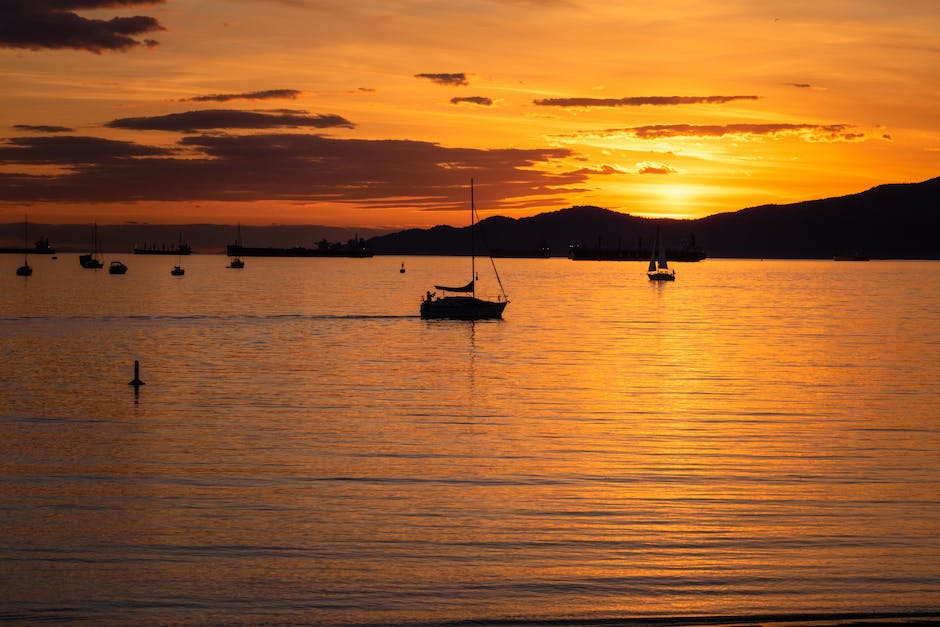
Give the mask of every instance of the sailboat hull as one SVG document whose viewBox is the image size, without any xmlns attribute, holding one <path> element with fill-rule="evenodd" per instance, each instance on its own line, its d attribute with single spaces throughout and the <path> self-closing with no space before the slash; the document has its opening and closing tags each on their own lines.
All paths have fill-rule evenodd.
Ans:
<svg viewBox="0 0 940 627">
<path fill-rule="evenodd" d="M 652 272 L 648 272 L 648 276 L 649 280 L 654 281 L 675 281 L 675 274 L 670 271 L 665 271 L 659 270 Z"/>
<path fill-rule="evenodd" d="M 508 301 L 488 301 L 469 296 L 447 296 L 426 301 L 421 302 L 420 313 L 421 318 L 427 319 L 485 320 L 490 319 L 500 319 Z"/>
<path fill-rule="evenodd" d="M 89 269 L 99 269 L 103 267 L 103 263 L 95 258 L 90 254 L 83 254 L 85 255 L 80 255 L 79 260 L 81 267 Z"/>
</svg>

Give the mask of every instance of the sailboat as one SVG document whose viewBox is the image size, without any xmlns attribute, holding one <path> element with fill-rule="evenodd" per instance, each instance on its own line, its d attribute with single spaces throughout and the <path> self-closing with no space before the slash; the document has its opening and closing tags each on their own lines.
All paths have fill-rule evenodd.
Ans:
<svg viewBox="0 0 940 627">
<path fill-rule="evenodd" d="M 675 274 L 674 270 L 669 268 L 666 261 L 665 246 L 661 245 L 659 229 L 657 229 L 655 245 L 652 251 L 647 273 L 649 280 L 654 281 L 675 281 Z"/>
<path fill-rule="evenodd" d="M 420 316 L 424 319 L 450 319 L 469 320 L 500 319 L 506 306 L 509 302 L 492 258 L 490 258 L 501 292 L 497 300 L 485 300 L 476 297 L 475 240 L 475 230 L 476 214 L 474 200 L 473 179 L 470 184 L 471 198 L 471 279 L 466 285 L 455 287 L 435 285 L 435 289 L 440 290 L 446 294 L 438 296 L 428 291 L 420 306 Z"/>
<path fill-rule="evenodd" d="M 31 267 L 28 263 L 28 220 L 24 218 L 24 265 L 17 268 L 16 273 L 17 276 L 22 276 L 26 277 L 31 276 L 33 271 Z"/>
<path fill-rule="evenodd" d="M 99 258 L 100 252 L 97 231 L 97 224 L 93 223 L 93 240 L 92 253 L 80 255 L 79 260 L 80 265 L 84 268 L 93 269 L 99 269 L 103 267 L 103 263 Z"/>
<path fill-rule="evenodd" d="M 240 269 L 244 268 L 245 264 L 243 260 L 237 256 L 232 258 L 228 267 L 234 269 Z M 237 230 L 235 246 L 241 248 L 241 241 L 240 222 L 237 226 Z"/>
<path fill-rule="evenodd" d="M 180 231 L 179 238 L 179 246 L 177 247 L 178 257 L 178 262 L 171 271 L 171 275 L 176 276 L 182 276 L 185 274 L 185 270 L 181 265 L 181 259 L 183 247 L 182 235 Z"/>
</svg>

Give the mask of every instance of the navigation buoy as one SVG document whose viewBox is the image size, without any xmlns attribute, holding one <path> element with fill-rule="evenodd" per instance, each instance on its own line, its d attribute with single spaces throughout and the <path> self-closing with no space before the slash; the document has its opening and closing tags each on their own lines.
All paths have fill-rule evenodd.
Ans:
<svg viewBox="0 0 940 627">
<path fill-rule="evenodd" d="M 135 389 L 140 386 L 146 384 L 140 380 L 139 375 L 139 360 L 134 360 L 134 379 L 127 384 L 135 387 Z"/>
<path fill-rule="evenodd" d="M 403 261 L 400 268 L 400 273 L 405 273 L 405 269 Z"/>
</svg>

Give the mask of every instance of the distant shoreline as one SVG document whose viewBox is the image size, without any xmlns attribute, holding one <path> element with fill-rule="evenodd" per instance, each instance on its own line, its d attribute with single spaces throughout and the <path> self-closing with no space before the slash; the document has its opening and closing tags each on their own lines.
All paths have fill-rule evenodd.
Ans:
<svg viewBox="0 0 940 627">
<path fill-rule="evenodd" d="M 875 627 L 929 625 L 940 623 L 940 611 L 934 612 L 870 612 L 774 614 L 666 617 L 648 616 L 639 617 L 557 618 L 535 618 L 477 619 L 437 622 L 432 623 L 439 627 L 477 627 L 483 625 L 513 627 L 570 627 L 717 627 L 771 625 L 782 627 Z"/>
</svg>

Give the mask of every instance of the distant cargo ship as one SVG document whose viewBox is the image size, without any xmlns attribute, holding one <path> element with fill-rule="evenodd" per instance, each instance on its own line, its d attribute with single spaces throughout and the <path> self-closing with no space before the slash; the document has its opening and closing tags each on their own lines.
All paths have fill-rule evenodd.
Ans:
<svg viewBox="0 0 940 627">
<path fill-rule="evenodd" d="M 188 255 L 192 254 L 192 249 L 187 243 L 169 244 L 171 245 L 161 244 L 159 247 L 155 244 L 145 244 L 142 246 L 135 246 L 133 249 L 133 254 L 138 255 Z"/>
<path fill-rule="evenodd" d="M 569 258 L 573 260 L 618 261 L 648 261 L 652 251 L 639 249 L 602 249 L 590 248 L 574 245 L 569 248 Z M 667 258 L 674 261 L 693 262 L 704 260 L 708 255 L 702 249 L 678 249 L 666 251 Z"/>
<path fill-rule="evenodd" d="M 363 258 L 374 257 L 373 253 L 366 245 L 364 240 L 360 238 L 351 240 L 345 244 L 328 242 L 324 240 L 319 241 L 316 248 L 296 247 L 285 248 L 271 247 L 249 247 L 236 244 L 228 244 L 227 249 L 227 255 L 231 257 L 345 257 Z"/>
<path fill-rule="evenodd" d="M 551 248 L 547 246 L 542 247 L 531 249 L 514 249 L 492 248 L 489 251 L 490 256 L 496 258 L 551 258 Z"/>
<path fill-rule="evenodd" d="M 650 259 L 652 250 L 644 247 L 642 237 L 636 249 L 625 249 L 618 245 L 616 249 L 610 248 L 604 248 L 600 246 L 592 248 L 584 246 L 579 243 L 572 244 L 569 248 L 569 258 L 573 260 L 618 261 L 646 261 Z M 693 235 L 682 248 L 668 249 L 665 252 L 667 258 L 672 261 L 693 262 L 701 261 L 707 257 L 706 251 L 697 246 Z"/>
<path fill-rule="evenodd" d="M 0 253 L 23 254 L 47 254 L 54 255 L 56 251 L 47 238 L 40 238 L 35 244 L 33 248 L 16 247 L 14 248 L 0 248 Z"/>
</svg>

